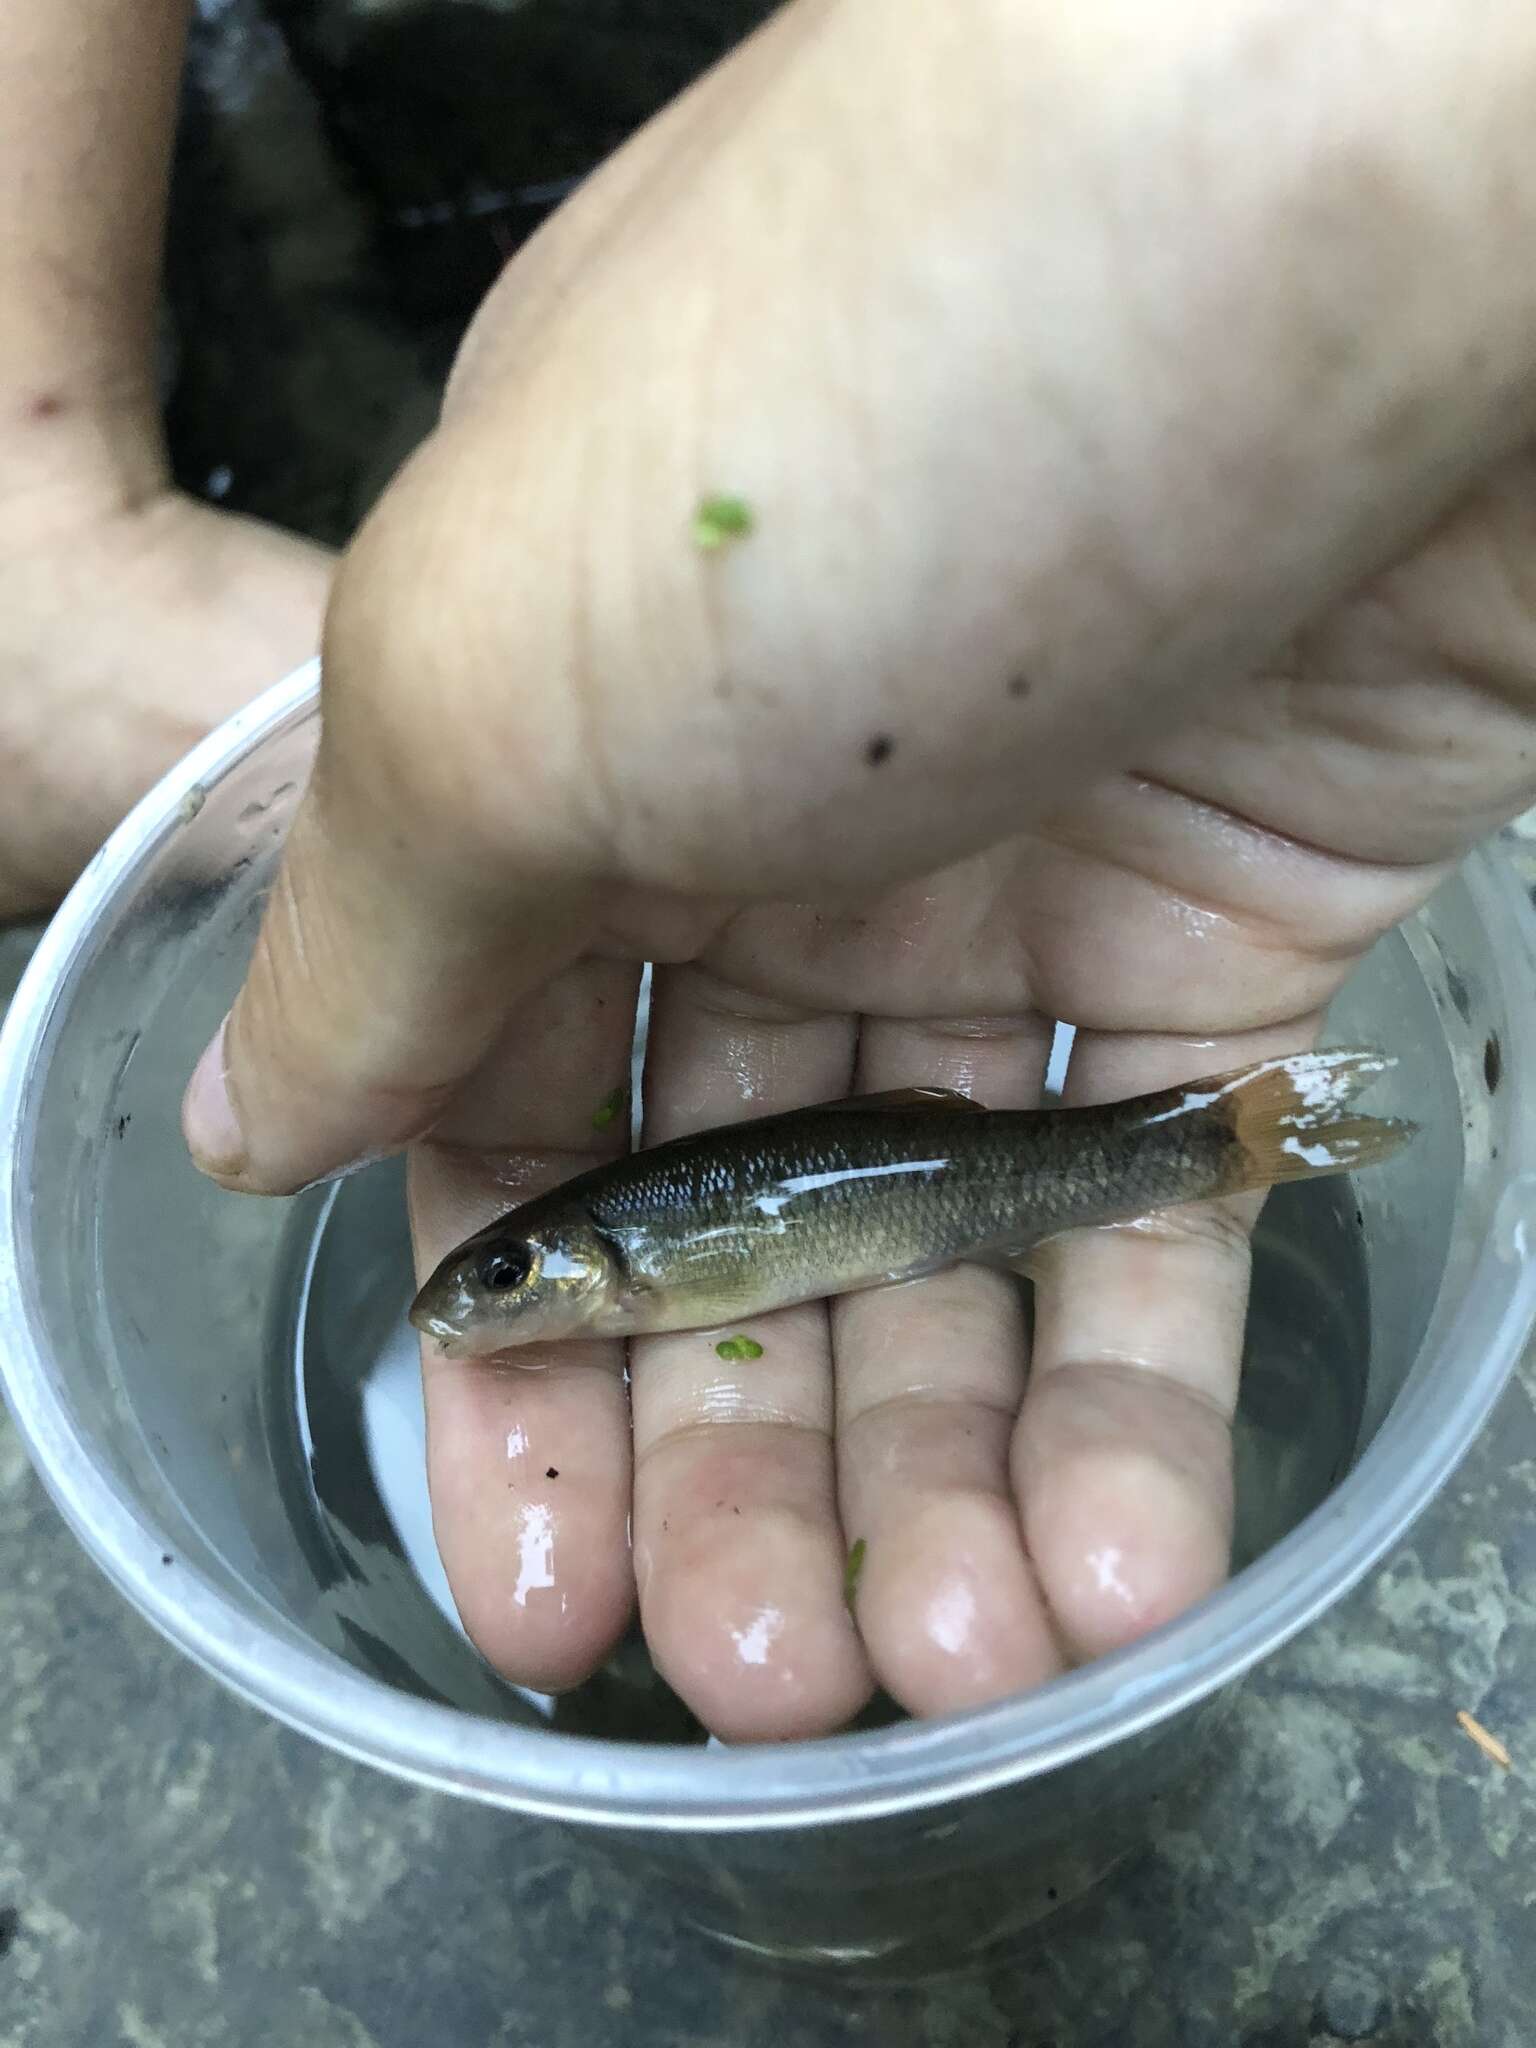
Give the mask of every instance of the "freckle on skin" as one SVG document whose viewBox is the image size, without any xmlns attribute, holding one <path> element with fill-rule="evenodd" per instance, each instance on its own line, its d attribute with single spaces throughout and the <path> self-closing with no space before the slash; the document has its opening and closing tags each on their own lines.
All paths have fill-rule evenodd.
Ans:
<svg viewBox="0 0 1536 2048">
<path fill-rule="evenodd" d="M 42 392 L 32 399 L 28 407 L 29 416 L 37 420 L 57 418 L 66 408 L 66 400 L 58 392 Z"/>
<path fill-rule="evenodd" d="M 1024 672 L 1018 671 L 1009 676 L 1006 685 L 1006 693 L 1011 699 L 1018 700 L 1028 695 L 1032 687 L 1030 679 Z"/>
<path fill-rule="evenodd" d="M 870 738 L 865 747 L 864 756 L 867 765 L 873 768 L 881 765 L 889 759 L 894 751 L 896 741 L 888 734 L 876 734 Z"/>
</svg>

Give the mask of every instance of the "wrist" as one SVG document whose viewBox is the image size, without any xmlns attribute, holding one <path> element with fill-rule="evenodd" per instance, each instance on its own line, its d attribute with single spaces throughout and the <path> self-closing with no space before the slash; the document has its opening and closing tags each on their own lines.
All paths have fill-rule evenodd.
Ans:
<svg viewBox="0 0 1536 2048">
<path fill-rule="evenodd" d="M 132 515 L 166 498 L 172 486 L 157 398 L 152 391 L 136 390 L 79 399 L 58 385 L 34 380 L 22 388 L 0 378 L 0 543 L 20 550 L 70 530 Z"/>
</svg>

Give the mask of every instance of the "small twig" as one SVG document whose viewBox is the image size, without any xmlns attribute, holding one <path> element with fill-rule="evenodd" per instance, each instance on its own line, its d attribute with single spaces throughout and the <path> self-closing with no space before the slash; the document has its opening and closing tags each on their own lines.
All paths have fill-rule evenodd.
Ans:
<svg viewBox="0 0 1536 2048">
<path fill-rule="evenodd" d="M 1479 1750 L 1501 1769 L 1508 1771 L 1512 1768 L 1512 1760 L 1506 1746 L 1493 1735 L 1469 1712 L 1463 1709 L 1457 1711 L 1456 1720 L 1464 1732 Z"/>
</svg>

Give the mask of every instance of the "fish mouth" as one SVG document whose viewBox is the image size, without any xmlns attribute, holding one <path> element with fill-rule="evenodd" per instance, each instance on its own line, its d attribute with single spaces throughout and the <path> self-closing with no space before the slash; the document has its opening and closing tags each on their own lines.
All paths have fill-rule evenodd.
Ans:
<svg viewBox="0 0 1536 2048">
<path fill-rule="evenodd" d="M 431 1341 L 440 1357 L 457 1360 L 491 1357 L 518 1347 L 518 1340 L 503 1333 L 464 1325 L 451 1317 L 417 1304 L 409 1310 L 408 1321 L 421 1335 Z"/>
<path fill-rule="evenodd" d="M 464 1332 L 459 1324 L 418 1302 L 412 1305 L 408 1315 L 409 1323 L 422 1335 L 432 1340 L 441 1353 L 450 1357 L 464 1355 Z"/>
<path fill-rule="evenodd" d="M 409 1322 L 420 1334 L 431 1339 L 443 1356 L 462 1357 L 477 1349 L 471 1335 L 475 1327 L 475 1300 L 460 1270 L 435 1273 L 417 1292 L 408 1311 Z"/>
<path fill-rule="evenodd" d="M 446 1318 L 425 1311 L 419 1315 L 413 1311 L 409 1319 L 413 1327 L 432 1342 L 439 1357 L 459 1361 L 509 1357 L 523 1348 L 517 1339 L 488 1333 L 467 1332 Z"/>
</svg>

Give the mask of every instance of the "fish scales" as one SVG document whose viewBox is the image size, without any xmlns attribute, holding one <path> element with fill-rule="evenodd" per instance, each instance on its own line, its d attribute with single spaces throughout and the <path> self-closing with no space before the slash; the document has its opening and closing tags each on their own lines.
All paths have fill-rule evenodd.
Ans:
<svg viewBox="0 0 1536 2048">
<path fill-rule="evenodd" d="M 1147 1209 L 1221 1192 L 1230 1165 L 1231 1137 L 1218 1123 L 1187 1120 L 1161 1137 L 1144 1119 L 1093 1112 L 880 1113 L 824 1111 L 813 1134 L 798 1130 L 799 1118 L 773 1119 L 773 1127 L 742 1125 L 736 1151 L 685 1142 L 622 1162 L 604 1176 L 587 1197 L 593 1221 L 620 1246 L 633 1273 L 651 1275 L 661 1260 L 685 1259 L 689 1279 L 698 1282 L 751 1254 L 760 1283 L 772 1268 L 796 1271 L 816 1261 L 841 1278 L 904 1272 L 984 1249 L 1017 1249 L 1070 1226 L 1137 1215 Z M 680 1216 L 690 1217 L 696 1240 L 686 1249 L 666 1240 Z"/>
</svg>

